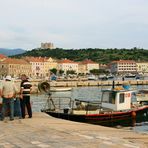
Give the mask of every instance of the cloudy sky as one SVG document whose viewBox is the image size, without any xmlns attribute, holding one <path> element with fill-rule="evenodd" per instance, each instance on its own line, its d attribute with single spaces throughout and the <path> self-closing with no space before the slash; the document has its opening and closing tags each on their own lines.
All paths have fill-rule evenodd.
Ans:
<svg viewBox="0 0 148 148">
<path fill-rule="evenodd" d="M 148 0 L 0 0 L 0 48 L 22 48 L 27 50 L 39 47 L 41 42 L 53 42 L 56 47 L 67 48 L 131 48 L 135 47 L 148 49 Z"/>
</svg>

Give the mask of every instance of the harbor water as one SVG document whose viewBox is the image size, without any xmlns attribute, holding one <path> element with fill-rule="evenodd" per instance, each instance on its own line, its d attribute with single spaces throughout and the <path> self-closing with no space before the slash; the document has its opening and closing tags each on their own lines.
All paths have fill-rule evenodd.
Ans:
<svg viewBox="0 0 148 148">
<path fill-rule="evenodd" d="M 101 90 L 104 89 L 109 89 L 112 87 L 110 86 L 104 86 L 100 87 L 74 87 L 72 91 L 62 92 L 52 92 L 52 96 L 55 97 L 71 97 L 73 99 L 78 99 L 85 100 L 90 101 L 88 100 L 99 101 L 101 98 Z M 39 95 L 36 94 L 31 96 L 31 100 L 33 104 L 32 103 L 32 108 L 34 112 L 40 112 L 44 107 L 46 103 L 48 97 L 49 96 L 45 94 L 41 94 Z M 142 123 L 138 125 L 136 125 L 135 127 L 129 128 L 137 132 L 142 132 L 148 134 L 148 123 Z M 146 85 L 135 85 L 131 86 L 131 89 L 148 89 L 148 86 Z"/>
</svg>

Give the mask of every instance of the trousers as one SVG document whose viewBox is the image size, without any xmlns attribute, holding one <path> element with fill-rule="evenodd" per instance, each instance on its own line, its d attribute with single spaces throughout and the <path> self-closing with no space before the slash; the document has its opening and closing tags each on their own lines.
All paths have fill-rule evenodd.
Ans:
<svg viewBox="0 0 148 148">
<path fill-rule="evenodd" d="M 30 96 L 23 96 L 23 99 L 20 100 L 21 106 L 22 118 L 25 118 L 26 113 L 25 112 L 25 106 L 27 109 L 27 111 L 30 119 L 32 116 L 32 110 L 30 100 Z"/>
<path fill-rule="evenodd" d="M 14 119 L 14 98 L 3 98 L 2 101 L 2 108 L 1 117 L 3 121 L 5 117 L 9 112 L 10 120 L 12 120 Z"/>
</svg>

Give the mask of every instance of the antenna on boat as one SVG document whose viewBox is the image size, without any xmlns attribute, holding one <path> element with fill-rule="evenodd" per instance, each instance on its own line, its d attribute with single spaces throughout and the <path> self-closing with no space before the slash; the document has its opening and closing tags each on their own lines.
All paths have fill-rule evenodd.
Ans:
<svg viewBox="0 0 148 148">
<path fill-rule="evenodd" d="M 115 81 L 113 79 L 112 87 L 112 91 L 115 87 Z"/>
</svg>

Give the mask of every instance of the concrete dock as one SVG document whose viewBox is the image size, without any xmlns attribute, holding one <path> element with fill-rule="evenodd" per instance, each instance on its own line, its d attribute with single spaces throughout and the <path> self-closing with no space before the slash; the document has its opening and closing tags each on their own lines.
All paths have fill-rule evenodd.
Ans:
<svg viewBox="0 0 148 148">
<path fill-rule="evenodd" d="M 91 148 L 144 148 L 148 148 L 148 134 L 141 133 L 137 133 L 128 129 L 118 129 L 105 127 L 101 126 L 75 122 L 54 118 L 44 113 L 33 113 L 33 118 L 17 119 L 13 121 L 9 121 L 9 119 L 5 121 L 0 121 L 0 148 Z"/>
</svg>

